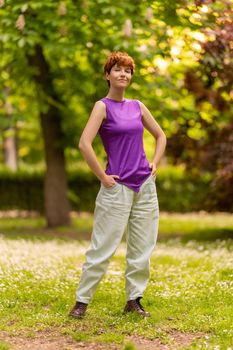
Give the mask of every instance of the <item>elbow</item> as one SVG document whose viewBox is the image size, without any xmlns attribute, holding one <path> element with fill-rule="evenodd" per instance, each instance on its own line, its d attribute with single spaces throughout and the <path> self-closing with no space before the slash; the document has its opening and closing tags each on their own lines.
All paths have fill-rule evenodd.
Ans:
<svg viewBox="0 0 233 350">
<path fill-rule="evenodd" d="M 167 138 L 164 132 L 163 134 L 164 146 L 164 150 L 166 148 L 167 144 Z"/>
<path fill-rule="evenodd" d="M 167 141 L 167 138 L 164 132 L 162 130 L 160 134 L 158 137 L 158 139 L 161 139 L 166 145 Z"/>
<path fill-rule="evenodd" d="M 158 135 L 160 136 L 157 136 L 156 140 L 156 144 L 158 144 L 158 143 L 165 149 L 167 145 L 167 138 L 164 132 L 163 131 Z"/>
<path fill-rule="evenodd" d="M 165 133 L 163 131 L 163 138 L 166 146 L 167 140 L 167 138 Z"/>
<path fill-rule="evenodd" d="M 86 147 L 87 149 L 89 145 L 89 143 L 84 142 L 81 138 L 78 145 L 78 147 L 81 152 L 85 151 Z"/>
<path fill-rule="evenodd" d="M 80 140 L 78 144 L 78 147 L 81 151 L 83 147 L 83 144 L 81 140 Z"/>
<path fill-rule="evenodd" d="M 79 142 L 78 147 L 81 153 L 84 151 L 85 147 L 85 145 L 81 142 Z"/>
</svg>

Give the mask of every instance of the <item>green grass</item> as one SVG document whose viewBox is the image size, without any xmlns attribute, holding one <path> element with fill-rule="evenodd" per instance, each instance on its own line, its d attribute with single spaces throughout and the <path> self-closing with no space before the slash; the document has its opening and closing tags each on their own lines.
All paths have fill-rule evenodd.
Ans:
<svg viewBox="0 0 233 350">
<path fill-rule="evenodd" d="M 9 350 L 10 348 L 9 344 L 3 341 L 0 341 L 0 350 Z"/>
<path fill-rule="evenodd" d="M 1 232 L 0 249 L 0 331 L 6 331 L 10 334 L 24 333 L 33 336 L 33 332 L 59 328 L 60 333 L 70 335 L 77 341 L 89 341 L 122 344 L 127 335 L 131 334 L 150 339 L 159 339 L 165 344 L 171 344 L 170 332 L 174 330 L 185 332 L 203 332 L 203 337 L 183 349 L 231 349 L 233 342 L 233 306 L 232 302 L 233 288 L 233 271 L 232 216 L 223 214 L 209 215 L 170 215 L 162 214 L 160 224 L 160 238 L 151 259 L 151 278 L 141 304 L 153 314 L 151 318 L 145 320 L 134 314 L 123 315 L 122 311 L 125 304 L 124 277 L 125 261 L 125 245 L 123 241 L 110 263 L 107 274 L 101 282 L 93 299 L 88 308 L 87 315 L 82 321 L 71 319 L 67 316 L 75 301 L 75 292 L 81 271 L 85 250 L 90 242 L 77 240 L 78 236 L 86 232 L 91 228 L 92 218 L 74 219 L 73 229 L 51 230 L 47 231 L 43 229 L 44 219 L 0 219 Z M 7 343 L 0 343 L 0 349 L 7 349 Z M 124 349 L 134 349 L 134 345 L 129 343 Z M 67 232 L 67 239 L 63 238 Z M 36 232 L 32 240 L 32 234 Z"/>
<path fill-rule="evenodd" d="M 204 212 L 202 213 L 182 214 L 160 213 L 159 233 L 158 240 L 166 240 L 175 237 L 179 237 L 184 243 L 190 240 L 201 241 L 212 241 L 218 239 L 233 239 L 233 215 L 222 213 L 209 214 Z M 8 238 L 17 238 L 32 239 L 36 238 L 41 239 L 52 239 L 55 237 L 64 238 L 89 239 L 93 223 L 93 215 L 83 213 L 75 216 L 72 221 L 72 228 L 62 227 L 55 229 L 46 229 L 46 220 L 42 217 L 12 218 L 0 218 L 0 234 L 7 235 Z"/>
</svg>

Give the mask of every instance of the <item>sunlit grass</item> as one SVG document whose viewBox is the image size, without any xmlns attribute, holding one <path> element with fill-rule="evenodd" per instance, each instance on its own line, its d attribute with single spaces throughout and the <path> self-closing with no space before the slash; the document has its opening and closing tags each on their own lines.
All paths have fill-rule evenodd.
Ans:
<svg viewBox="0 0 233 350">
<path fill-rule="evenodd" d="M 177 237 L 181 237 L 183 241 L 187 241 L 191 239 L 200 240 L 209 240 L 233 238 L 233 215 L 222 213 L 209 214 L 204 212 L 202 213 L 180 214 L 160 213 L 159 232 L 158 240 L 162 240 Z M 18 236 L 26 238 L 34 237 L 38 235 L 39 238 L 47 238 L 57 236 L 65 238 L 70 235 L 74 238 L 80 239 L 90 238 L 90 234 L 93 226 L 93 215 L 88 213 L 72 213 L 72 227 L 61 227 L 57 229 L 46 229 L 46 219 L 42 217 L 13 218 L 4 217 L 0 219 L 0 233 L 5 234 L 9 237 L 16 237 Z"/>
<path fill-rule="evenodd" d="M 5 343 L 7 342 L 1 341 L 0 342 L 0 350 L 10 350 L 10 348 L 9 344 Z"/>
<path fill-rule="evenodd" d="M 29 334 L 39 330 L 58 328 L 62 334 L 69 334 L 77 341 L 90 341 L 122 344 L 127 334 L 133 334 L 150 339 L 158 338 L 165 343 L 172 343 L 169 332 L 175 330 L 186 332 L 203 332 L 203 337 L 195 341 L 187 349 L 230 349 L 233 335 L 232 321 L 233 309 L 232 303 L 233 287 L 233 244 L 230 238 L 232 233 L 232 216 L 225 214 L 212 215 L 204 214 L 169 215 L 165 213 L 161 213 L 159 239 L 151 259 L 151 278 L 142 302 L 152 315 L 150 319 L 144 320 L 132 314 L 126 315 L 121 314 L 125 304 L 124 278 L 126 246 L 123 240 L 111 261 L 107 273 L 101 282 L 88 310 L 86 318 L 82 321 L 69 319 L 68 313 L 75 301 L 75 292 L 80 275 L 85 252 L 89 244 L 88 241 L 77 239 L 83 231 L 85 236 L 92 229 L 93 217 L 83 213 L 76 217 L 73 215 L 73 228 L 63 228 L 59 230 L 44 230 L 45 220 L 41 218 L 1 218 L 0 259 L 0 329 L 12 334 L 23 331 Z M 222 231 L 229 235 L 224 239 L 220 239 Z M 0 344 L 0 349 L 7 349 L 5 342 Z"/>
</svg>

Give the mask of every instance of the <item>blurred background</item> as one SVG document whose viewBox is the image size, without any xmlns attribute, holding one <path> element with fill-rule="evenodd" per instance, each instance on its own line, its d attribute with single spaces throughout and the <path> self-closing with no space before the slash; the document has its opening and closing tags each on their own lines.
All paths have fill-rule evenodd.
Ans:
<svg viewBox="0 0 233 350">
<path fill-rule="evenodd" d="M 125 51 L 135 59 L 136 70 L 125 97 L 142 100 L 166 133 L 168 141 L 166 153 L 160 164 L 156 180 L 161 212 L 232 212 L 233 180 L 233 20 L 232 0 L 160 1 L 120 0 L 116 3 L 110 0 L 46 0 L 24 1 L 0 0 L 0 48 L 1 52 L 0 69 L 0 215 L 16 211 L 17 215 L 22 212 L 31 213 L 44 217 L 47 227 L 70 226 L 72 212 L 85 213 L 93 212 L 99 181 L 90 171 L 78 149 L 78 141 L 95 102 L 107 94 L 108 89 L 103 72 L 103 65 L 110 51 Z M 144 145 L 148 160 L 152 160 L 155 144 L 152 136 L 145 130 Z M 94 142 L 94 149 L 104 169 L 106 161 L 106 155 L 98 135 Z"/>
</svg>

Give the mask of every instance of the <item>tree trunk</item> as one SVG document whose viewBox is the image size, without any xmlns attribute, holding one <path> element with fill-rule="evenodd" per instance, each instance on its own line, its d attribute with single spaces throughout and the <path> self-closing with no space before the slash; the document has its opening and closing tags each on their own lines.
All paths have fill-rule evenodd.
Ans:
<svg viewBox="0 0 233 350">
<path fill-rule="evenodd" d="M 53 227 L 70 224 L 69 208 L 69 204 L 67 196 L 67 180 L 65 168 L 65 160 L 64 151 L 62 146 L 62 142 L 63 135 L 61 123 L 61 117 L 59 109 L 56 107 L 60 102 L 53 86 L 52 79 L 49 68 L 49 66 L 44 56 L 41 46 L 38 44 L 35 48 L 35 53 L 31 55 L 27 55 L 28 61 L 31 67 L 36 68 L 37 72 L 33 74 L 39 89 L 43 90 L 43 95 L 50 98 L 50 100 L 55 102 L 55 105 L 46 101 L 47 106 L 45 112 L 43 107 L 45 103 L 45 100 L 40 101 L 43 105 L 41 109 L 40 116 L 43 137 L 45 149 L 46 167 L 46 171 L 44 183 L 45 213 L 48 227 Z"/>
<path fill-rule="evenodd" d="M 16 171 L 17 169 L 17 156 L 16 137 L 16 129 L 12 127 L 4 130 L 3 137 L 3 146 L 4 158 L 4 162 L 7 167 L 13 171 Z"/>
<path fill-rule="evenodd" d="M 4 129 L 3 134 L 3 148 L 4 162 L 7 167 L 13 171 L 16 171 L 18 166 L 17 149 L 17 130 L 13 122 L 12 121 L 12 116 L 14 112 L 12 104 L 8 101 L 8 98 L 10 94 L 10 88 L 8 87 L 4 87 L 3 89 L 3 93 L 6 100 L 4 107 L 5 113 L 5 115 L 8 120 L 8 126 Z"/>
</svg>

